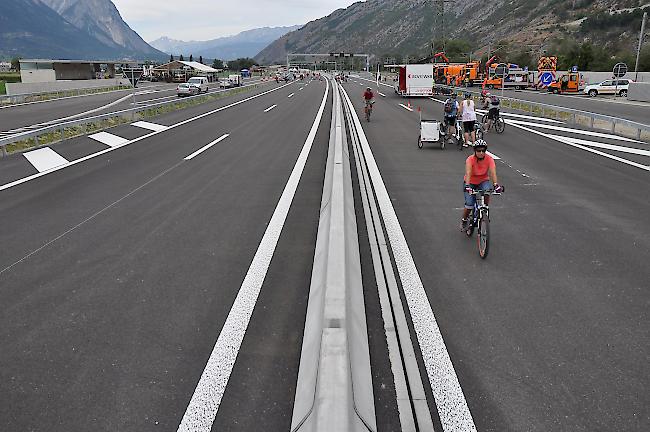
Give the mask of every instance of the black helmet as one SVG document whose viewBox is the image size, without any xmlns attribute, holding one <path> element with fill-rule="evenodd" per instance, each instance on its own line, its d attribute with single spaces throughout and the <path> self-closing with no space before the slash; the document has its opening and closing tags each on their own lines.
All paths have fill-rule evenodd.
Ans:
<svg viewBox="0 0 650 432">
<path fill-rule="evenodd" d="M 372 87 L 367 87 L 366 91 L 367 90 L 368 91 L 372 91 L 371 88 Z"/>
<path fill-rule="evenodd" d="M 486 150 L 487 150 L 488 145 L 486 141 L 482 139 L 478 139 L 474 142 L 473 147 L 476 151 L 477 148 L 482 148 Z"/>
<path fill-rule="evenodd" d="M 465 99 L 468 99 L 472 97 L 472 94 L 469 92 L 465 92 L 464 95 Z"/>
</svg>

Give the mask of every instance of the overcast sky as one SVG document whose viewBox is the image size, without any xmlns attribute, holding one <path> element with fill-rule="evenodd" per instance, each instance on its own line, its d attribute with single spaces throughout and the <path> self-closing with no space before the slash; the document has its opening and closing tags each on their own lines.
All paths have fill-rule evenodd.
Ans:
<svg viewBox="0 0 650 432">
<path fill-rule="evenodd" d="M 300 25 L 328 15 L 337 9 L 346 7 L 354 3 L 354 0 L 194 0 L 190 1 L 144 0 L 112 0 L 129 26 L 148 42 L 163 36 L 181 40 L 206 40 L 233 35 L 245 30 L 262 27 L 270 27 Z"/>
</svg>

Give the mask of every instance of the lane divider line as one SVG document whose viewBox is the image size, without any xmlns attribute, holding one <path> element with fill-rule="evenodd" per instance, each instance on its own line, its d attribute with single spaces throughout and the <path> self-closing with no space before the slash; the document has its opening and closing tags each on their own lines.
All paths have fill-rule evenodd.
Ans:
<svg viewBox="0 0 650 432">
<path fill-rule="evenodd" d="M 585 146 L 576 143 L 571 140 L 571 138 L 567 138 L 545 133 L 517 124 L 513 124 L 512 126 L 522 129 L 527 131 L 556 141 L 589 152 L 614 160 L 638 168 L 648 171 L 650 171 L 650 166 L 638 163 L 616 156 Z"/>
<path fill-rule="evenodd" d="M 184 160 L 190 160 L 192 159 L 201 153 L 207 150 L 218 143 L 229 137 L 229 134 L 225 134 L 208 144 L 191 154 L 184 158 Z"/>
<path fill-rule="evenodd" d="M 23 156 L 40 172 L 46 171 L 54 167 L 68 163 L 68 161 L 49 147 L 43 148 L 24 153 Z"/>
<path fill-rule="evenodd" d="M 285 84 L 283 85 L 247 98 L 199 115 L 170 126 L 165 131 L 153 132 L 132 140 L 118 146 L 112 147 L 90 155 L 80 158 L 61 166 L 56 167 L 46 171 L 28 176 L 0 186 L 0 191 L 7 189 L 51 173 L 67 167 L 72 166 L 85 161 L 99 156 L 122 147 L 151 137 L 164 132 L 216 113 L 230 108 L 260 97 L 283 88 L 291 84 Z"/>
<path fill-rule="evenodd" d="M 405 105 L 401 103 L 398 105 L 400 106 L 407 110 L 411 112 L 413 112 L 413 109 L 408 107 L 408 106 Z"/>
<path fill-rule="evenodd" d="M 288 98 L 292 98 L 293 97 L 295 93 L 292 93 L 288 95 Z"/>
<path fill-rule="evenodd" d="M 378 94 L 383 97 L 387 97 L 386 96 L 385 94 L 378 91 Z"/>
<path fill-rule="evenodd" d="M 275 104 L 271 106 L 264 110 L 265 114 L 266 113 L 270 111 L 276 107 L 277 107 L 277 104 Z"/>
<path fill-rule="evenodd" d="M 257 250 L 226 320 L 179 426 L 177 432 L 210 432 L 228 382 L 258 297 L 285 222 L 323 115 L 329 91 L 328 83 L 318 112 L 275 210 Z"/>
</svg>

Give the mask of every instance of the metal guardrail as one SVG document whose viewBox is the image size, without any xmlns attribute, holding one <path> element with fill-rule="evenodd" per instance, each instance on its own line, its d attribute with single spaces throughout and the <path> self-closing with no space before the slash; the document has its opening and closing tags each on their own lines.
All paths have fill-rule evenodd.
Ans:
<svg viewBox="0 0 650 432">
<path fill-rule="evenodd" d="M 114 86 L 90 88 L 85 88 L 53 91 L 49 92 L 8 95 L 4 95 L 0 96 L 0 106 L 7 105 L 11 105 L 21 103 L 35 102 L 51 100 L 63 97 L 70 97 L 105 93 L 113 91 L 127 90 L 133 87 L 122 85 L 114 85 Z"/>
<path fill-rule="evenodd" d="M 192 100 L 198 104 L 214 100 L 219 96 L 239 93 L 244 89 L 248 90 L 258 87 L 260 83 L 256 83 L 203 95 L 197 95 L 184 98 L 150 104 L 114 112 L 67 121 L 29 131 L 22 132 L 0 139 L 0 153 L 3 157 L 8 154 L 6 146 L 12 144 L 33 141 L 33 145 L 27 147 L 33 148 L 62 141 L 73 137 L 85 135 L 91 132 L 96 132 L 125 123 L 157 116 L 166 112 L 185 108 L 193 105 Z M 180 105 L 175 110 L 173 105 Z"/>
<path fill-rule="evenodd" d="M 650 143 L 650 125 L 632 121 L 626 119 L 569 108 L 537 102 L 529 101 L 505 96 L 501 99 L 501 106 L 541 116 L 542 117 L 566 121 L 574 124 L 607 131 L 613 134 L 618 134 L 630 138 Z M 459 93 L 469 92 L 475 95 L 480 95 L 480 91 L 469 88 L 461 87 L 453 87 L 436 84 L 433 88 L 449 92 L 455 91 Z"/>
</svg>

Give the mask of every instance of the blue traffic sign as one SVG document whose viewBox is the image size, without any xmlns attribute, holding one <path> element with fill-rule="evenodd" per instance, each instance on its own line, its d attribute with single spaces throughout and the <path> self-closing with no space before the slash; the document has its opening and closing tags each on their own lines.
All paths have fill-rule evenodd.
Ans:
<svg viewBox="0 0 650 432">
<path fill-rule="evenodd" d="M 541 78 L 541 83 L 546 86 L 550 85 L 553 81 L 553 76 L 551 72 L 543 72 L 541 75 L 540 80 Z"/>
<path fill-rule="evenodd" d="M 571 68 L 571 72 L 573 73 L 577 73 L 578 71 L 578 67 L 579 66 L 575 65 Z"/>
</svg>

